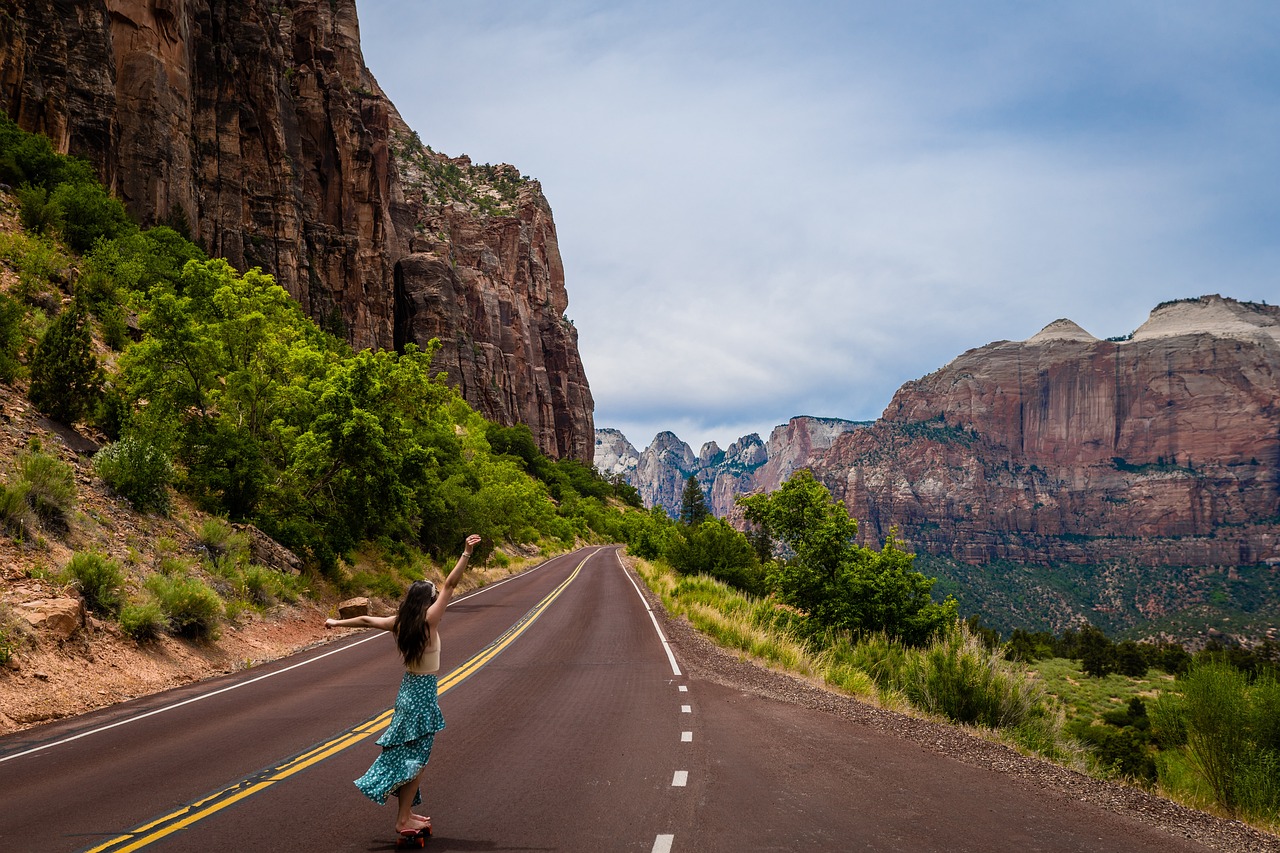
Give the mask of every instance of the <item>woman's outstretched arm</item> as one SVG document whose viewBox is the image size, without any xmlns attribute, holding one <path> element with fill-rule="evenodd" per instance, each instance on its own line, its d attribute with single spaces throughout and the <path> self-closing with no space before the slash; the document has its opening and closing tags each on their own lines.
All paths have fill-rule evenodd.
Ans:
<svg viewBox="0 0 1280 853">
<path fill-rule="evenodd" d="M 481 539 L 480 535 L 472 534 L 465 539 L 464 551 L 440 588 L 437 599 L 428 609 L 427 618 L 433 625 L 438 623 L 456 588 L 466 570 L 475 547 L 480 543 Z"/>
<path fill-rule="evenodd" d="M 344 619 L 326 619 L 325 628 L 373 628 L 386 631 L 393 630 L 395 623 L 395 617 L 378 617 L 365 615 Z"/>
</svg>

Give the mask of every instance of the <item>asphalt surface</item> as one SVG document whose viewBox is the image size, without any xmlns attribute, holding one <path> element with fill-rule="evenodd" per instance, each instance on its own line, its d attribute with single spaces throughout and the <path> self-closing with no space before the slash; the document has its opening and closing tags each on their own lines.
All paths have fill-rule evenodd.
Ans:
<svg viewBox="0 0 1280 853">
<path fill-rule="evenodd" d="M 676 673 L 655 620 L 612 548 L 588 548 L 454 602 L 442 626 L 442 706 L 447 721 L 424 777 L 422 808 L 435 822 L 432 851 L 944 851 L 1201 851 L 1207 849 L 1139 822 L 936 755 L 917 745 L 827 714 Z M 394 849 L 394 801 L 378 807 L 350 784 L 376 757 L 379 723 L 393 703 L 402 668 L 388 634 L 362 632 L 286 660 L 0 739 L 0 850 L 295 850 L 374 851 Z"/>
</svg>

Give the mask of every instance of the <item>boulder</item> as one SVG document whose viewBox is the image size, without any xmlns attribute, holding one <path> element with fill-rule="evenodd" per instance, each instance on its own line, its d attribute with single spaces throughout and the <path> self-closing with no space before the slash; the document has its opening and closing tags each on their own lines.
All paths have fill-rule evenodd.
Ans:
<svg viewBox="0 0 1280 853">
<path fill-rule="evenodd" d="M 341 602 L 338 606 L 339 619 L 346 619 L 369 615 L 370 602 L 367 597 L 357 597 Z"/>
<path fill-rule="evenodd" d="M 17 605 L 16 609 L 32 627 L 60 641 L 69 639 L 85 626 L 85 612 L 82 600 L 77 598 L 65 598 L 63 599 L 44 599 Z"/>
</svg>

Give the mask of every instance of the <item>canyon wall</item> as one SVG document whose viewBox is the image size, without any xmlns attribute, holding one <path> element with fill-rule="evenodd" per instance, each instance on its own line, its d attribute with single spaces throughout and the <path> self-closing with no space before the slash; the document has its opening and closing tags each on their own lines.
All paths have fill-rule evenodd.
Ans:
<svg viewBox="0 0 1280 853">
<path fill-rule="evenodd" d="M 432 151 L 408 128 L 364 65 L 354 0 L 88 0 L 0 0 L 0 104 L 24 129 L 46 133 L 59 150 L 84 157 L 143 225 L 171 224 L 241 269 L 257 266 L 272 274 L 318 323 L 359 348 L 388 348 L 441 339 L 437 364 L 477 410 L 502 424 L 525 422 L 546 454 L 590 462 L 594 440 L 593 403 L 572 327 L 565 314 L 568 300 L 551 211 L 539 185 L 508 166 L 479 166 Z"/>
<path fill-rule="evenodd" d="M 647 502 L 677 512 L 685 478 L 697 475 L 715 514 L 742 523 L 733 501 L 741 493 L 774 490 L 798 468 L 809 467 L 859 522 L 861 540 L 877 547 L 894 528 L 911 549 L 976 565 L 1002 560 L 1034 565 L 1128 562 L 1151 566 L 1234 566 L 1280 563 L 1280 308 L 1213 296 L 1161 304 L 1131 337 L 1101 341 L 1068 319 L 1056 321 L 1025 342 L 1000 341 L 968 351 L 941 369 L 901 387 L 880 419 L 872 424 L 798 417 L 775 429 L 766 444 L 751 434 L 723 452 L 712 442 L 696 456 L 677 436 L 663 432 L 640 454 L 616 431 L 597 430 L 596 465 L 628 480 Z"/>
<path fill-rule="evenodd" d="M 873 427 L 839 437 L 812 469 L 860 522 L 860 534 L 869 542 L 880 542 L 894 525 L 913 549 L 978 564 L 1000 559 L 1036 564 L 1131 561 L 1149 565 L 1252 565 L 1280 555 L 1280 308 L 1209 296 L 1160 305 L 1128 340 L 1100 341 L 1070 321 L 1059 320 L 1025 342 L 996 342 L 965 353 L 937 372 L 903 386 Z"/>
</svg>

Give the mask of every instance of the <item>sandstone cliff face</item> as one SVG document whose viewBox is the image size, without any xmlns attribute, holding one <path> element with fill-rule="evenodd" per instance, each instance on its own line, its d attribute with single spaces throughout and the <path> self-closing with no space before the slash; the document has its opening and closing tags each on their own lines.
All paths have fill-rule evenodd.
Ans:
<svg viewBox="0 0 1280 853">
<path fill-rule="evenodd" d="M 626 479 L 636 470 L 639 462 L 639 453 L 626 437 L 619 430 L 607 428 L 596 428 L 596 444 L 594 456 L 594 465 L 600 473 L 607 477 L 622 476 Z"/>
<path fill-rule="evenodd" d="M 183 224 L 206 249 L 240 267 L 261 266 L 293 295 L 311 316 L 358 347 L 393 347 L 439 335 L 443 345 L 439 363 L 476 409 L 501 423 L 526 422 L 545 453 L 590 461 L 594 441 L 591 398 L 572 327 L 564 318 L 567 296 L 549 207 L 535 182 L 519 181 L 509 205 L 490 204 L 494 183 L 425 148 L 406 127 L 363 63 L 354 0 L 96 0 L 75 4 L 51 0 L 0 0 L 0 103 L 25 129 L 46 132 L 60 149 L 87 158 L 141 222 Z M 446 290 L 429 267 L 433 258 L 449 264 L 453 290 L 443 302 L 428 292 Z M 414 176 L 413 162 L 433 165 Z"/>
<path fill-rule="evenodd" d="M 1024 343 L 999 342 L 965 353 L 939 371 L 903 386 L 874 427 L 839 437 L 813 469 L 861 522 L 860 534 L 872 542 L 882 540 L 894 524 L 913 548 L 976 563 L 1003 558 L 1028 563 L 1134 561 L 1149 565 L 1250 565 L 1280 553 L 1280 309 L 1211 296 L 1159 306 L 1128 341 L 1099 341 L 1069 321 L 1058 321 Z"/>
</svg>

